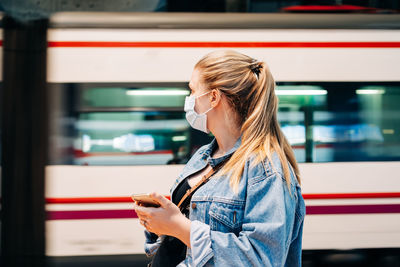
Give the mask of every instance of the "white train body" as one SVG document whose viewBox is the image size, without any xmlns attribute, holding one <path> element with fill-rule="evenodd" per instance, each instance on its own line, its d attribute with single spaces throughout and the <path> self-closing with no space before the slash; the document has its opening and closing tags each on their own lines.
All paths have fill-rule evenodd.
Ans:
<svg viewBox="0 0 400 267">
<path fill-rule="evenodd" d="M 120 166 L 109 167 L 101 166 L 48 166 L 46 174 L 47 187 L 46 192 L 47 198 L 78 199 L 77 202 L 94 201 L 104 201 L 109 197 L 110 203 L 46 204 L 47 213 L 67 213 L 65 219 L 51 219 L 46 222 L 47 253 L 50 256 L 130 254 L 143 254 L 143 229 L 136 218 L 125 218 L 126 213 L 132 212 L 132 205 L 129 201 L 129 195 L 135 193 L 155 191 L 168 195 L 170 186 L 182 168 L 182 164 L 171 166 L 134 166 L 130 167 Z M 400 172 L 400 165 L 396 162 L 353 162 L 349 163 L 332 163 L 300 164 L 303 181 L 302 189 L 308 212 L 304 223 L 303 250 L 371 248 L 396 248 L 400 246 L 400 213 L 362 213 L 361 208 L 378 209 L 383 205 L 400 206 L 400 196 L 387 198 L 381 193 L 399 192 L 398 175 L 392 175 Z M 103 211 L 103 219 L 95 219 L 96 215 L 90 213 L 94 211 Z M 119 203 L 110 202 L 125 197 L 126 201 Z M 109 218 L 115 215 L 123 218 Z M 360 198 L 357 194 L 366 195 Z M 344 196 L 351 198 L 340 198 Z"/>
<path fill-rule="evenodd" d="M 49 28 L 48 68 L 47 79 L 49 83 L 177 83 L 188 82 L 194 65 L 203 55 L 216 49 L 233 49 L 267 62 L 276 80 L 280 82 L 324 81 L 353 82 L 363 81 L 398 82 L 400 78 L 400 30 L 301 29 L 121 29 Z M 169 196 L 170 187 L 184 165 L 91 166 L 49 165 L 46 170 L 46 209 L 48 216 L 46 223 L 46 255 L 54 256 L 143 254 L 143 230 L 132 209 L 130 194 L 156 191 Z M 304 227 L 303 250 L 371 248 L 400 248 L 400 163 L 396 161 L 380 162 L 347 162 L 301 163 L 302 191 L 306 202 L 307 210 Z M 166 152 L 161 155 L 143 154 L 143 158 L 159 156 L 164 162 L 173 157 L 171 152 Z M 329 154 L 329 148 L 321 147 L 318 151 Z"/>
</svg>

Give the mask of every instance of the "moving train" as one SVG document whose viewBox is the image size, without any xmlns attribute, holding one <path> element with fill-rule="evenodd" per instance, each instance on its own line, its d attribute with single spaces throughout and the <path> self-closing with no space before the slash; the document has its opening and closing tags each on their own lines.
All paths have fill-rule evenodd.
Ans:
<svg viewBox="0 0 400 267">
<path fill-rule="evenodd" d="M 303 195 L 307 206 L 303 238 L 303 266 L 318 266 L 339 263 L 361 264 L 374 261 L 382 266 L 392 266 L 400 261 L 400 105 L 400 23 L 386 22 L 386 15 L 328 15 L 304 16 L 284 14 L 291 18 L 284 21 L 274 14 L 164 14 L 60 13 L 51 17 L 48 33 L 48 65 L 47 78 L 51 100 L 50 160 L 46 170 L 46 254 L 59 264 L 77 261 L 97 264 L 112 259 L 124 266 L 146 262 L 143 250 L 143 230 L 132 208 L 131 194 L 156 191 L 169 196 L 169 188 L 190 156 L 200 146 L 213 138 L 190 128 L 185 119 L 183 108 L 184 98 L 189 94 L 188 83 L 194 64 L 207 52 L 218 49 L 233 49 L 266 62 L 275 78 L 279 100 L 279 121 L 295 152 L 301 170 Z"/>
</svg>

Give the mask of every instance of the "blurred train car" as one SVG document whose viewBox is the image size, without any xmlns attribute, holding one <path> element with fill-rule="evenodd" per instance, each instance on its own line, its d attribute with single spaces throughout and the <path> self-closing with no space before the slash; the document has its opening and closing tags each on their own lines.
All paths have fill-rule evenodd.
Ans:
<svg viewBox="0 0 400 267">
<path fill-rule="evenodd" d="M 400 231 L 400 39 L 400 24 L 384 16 L 328 15 L 307 17 L 295 15 L 284 21 L 278 15 L 248 14 L 70 14 L 53 15 L 48 32 L 48 80 L 51 97 L 51 141 L 50 161 L 46 171 L 46 253 L 58 265 L 76 262 L 98 263 L 113 259 L 125 265 L 143 262 L 143 231 L 131 206 L 130 194 L 157 191 L 169 196 L 169 188 L 192 153 L 212 137 L 191 129 L 185 120 L 183 108 L 184 99 L 189 93 L 187 84 L 194 64 L 205 54 L 216 49 L 235 49 L 267 63 L 276 79 L 279 102 L 279 120 L 286 135 L 294 148 L 302 174 L 303 193 L 307 208 L 303 239 L 303 266 L 325 266 L 335 262 L 357 264 L 367 263 L 385 266 L 399 265 Z"/>
</svg>

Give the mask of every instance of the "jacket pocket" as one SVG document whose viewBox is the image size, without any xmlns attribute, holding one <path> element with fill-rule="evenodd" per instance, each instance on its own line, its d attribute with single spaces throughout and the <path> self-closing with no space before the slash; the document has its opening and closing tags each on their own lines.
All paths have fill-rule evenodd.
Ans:
<svg viewBox="0 0 400 267">
<path fill-rule="evenodd" d="M 241 230 L 243 220 L 244 208 L 242 205 L 234 204 L 218 201 L 213 201 L 210 206 L 209 214 L 210 216 L 210 226 L 211 230 L 223 232 L 227 233 L 232 232 L 238 235 Z"/>
</svg>

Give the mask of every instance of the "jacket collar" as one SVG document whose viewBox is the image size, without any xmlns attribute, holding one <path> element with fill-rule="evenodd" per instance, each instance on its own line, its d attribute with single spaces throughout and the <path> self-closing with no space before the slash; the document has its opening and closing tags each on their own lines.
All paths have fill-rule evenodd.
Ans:
<svg viewBox="0 0 400 267">
<path fill-rule="evenodd" d="M 226 153 L 222 156 L 217 158 L 212 158 L 211 156 L 213 152 L 217 149 L 218 145 L 215 138 L 211 142 L 203 153 L 201 158 L 203 159 L 201 160 L 206 160 L 210 165 L 213 168 L 230 156 L 237 150 L 241 143 L 241 137 L 239 137 L 232 148 Z"/>
<path fill-rule="evenodd" d="M 189 167 L 189 171 L 181 173 L 174 183 L 170 190 L 172 196 L 177 186 L 187 177 L 197 172 L 202 169 L 208 164 L 213 168 L 214 168 L 220 163 L 233 154 L 241 144 L 241 136 L 235 144 L 227 153 L 220 157 L 216 158 L 211 157 L 212 154 L 216 149 L 218 145 L 215 138 L 209 144 L 205 146 L 205 149 L 196 157 L 201 160 L 200 164 L 196 164 L 192 163 L 193 166 L 186 165 L 186 167 Z"/>
</svg>

